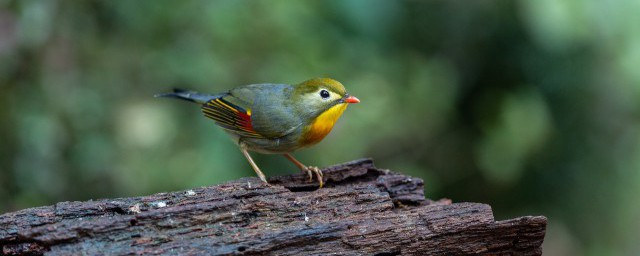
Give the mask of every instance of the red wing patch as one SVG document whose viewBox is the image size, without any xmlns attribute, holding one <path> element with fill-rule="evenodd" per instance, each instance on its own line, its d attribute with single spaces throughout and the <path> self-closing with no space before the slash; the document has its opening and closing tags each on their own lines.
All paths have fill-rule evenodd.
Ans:
<svg viewBox="0 0 640 256">
<path fill-rule="evenodd" d="M 261 138 L 264 137 L 254 131 L 251 120 L 251 111 L 233 104 L 221 98 L 217 98 L 209 101 L 202 106 L 202 110 L 205 116 L 214 120 L 215 120 L 218 125 L 239 135 L 246 137 Z"/>
</svg>

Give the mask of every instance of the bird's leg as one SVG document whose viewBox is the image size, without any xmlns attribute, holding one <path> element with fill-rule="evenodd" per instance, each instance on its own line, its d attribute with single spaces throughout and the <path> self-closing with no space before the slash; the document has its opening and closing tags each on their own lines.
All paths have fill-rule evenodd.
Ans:
<svg viewBox="0 0 640 256">
<path fill-rule="evenodd" d="M 315 174 L 319 182 L 319 185 L 321 189 L 323 186 L 323 176 L 322 172 L 318 167 L 312 166 L 306 166 L 296 159 L 290 154 L 283 154 L 284 158 L 285 157 L 293 163 L 302 171 L 308 174 L 309 178 L 309 181 L 312 181 L 313 177 L 312 175 Z"/>
<path fill-rule="evenodd" d="M 283 156 L 293 163 L 303 172 L 307 173 L 308 177 L 309 177 L 309 181 L 312 181 L 313 177 L 313 173 L 312 170 L 300 162 L 291 155 L 289 154 L 283 154 Z"/>
<path fill-rule="evenodd" d="M 255 163 L 251 157 L 248 152 L 245 148 L 241 146 L 240 149 L 249 162 L 252 167 L 261 180 L 267 184 L 269 184 L 268 183 L 265 176 L 259 168 Z"/>
</svg>

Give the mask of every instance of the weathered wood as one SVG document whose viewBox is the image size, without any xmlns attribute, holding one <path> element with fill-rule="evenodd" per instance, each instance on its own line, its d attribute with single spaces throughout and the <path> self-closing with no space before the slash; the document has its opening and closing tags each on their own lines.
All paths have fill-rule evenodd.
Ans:
<svg viewBox="0 0 640 256">
<path fill-rule="evenodd" d="M 494 254 L 540 255 L 547 219 L 541 216 L 531 216 L 495 222 L 490 206 L 477 203 L 452 203 L 448 200 L 433 201 L 423 198 L 423 180 L 376 168 L 371 160 L 365 159 L 325 168 L 326 187 L 318 190 L 316 182 L 310 183 L 303 174 L 270 178 L 271 186 L 265 185 L 256 178 L 245 178 L 219 185 L 178 192 L 164 193 L 141 197 L 110 199 L 82 202 L 64 202 L 0 215 L 0 246 L 2 254 L 46 254 L 57 255 L 80 254 L 266 254 L 289 255 L 322 255 L 337 253 L 341 255 Z"/>
</svg>

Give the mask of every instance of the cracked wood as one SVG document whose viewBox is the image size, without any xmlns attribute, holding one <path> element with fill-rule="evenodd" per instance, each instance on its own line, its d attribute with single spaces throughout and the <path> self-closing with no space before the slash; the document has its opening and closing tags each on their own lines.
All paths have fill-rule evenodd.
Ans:
<svg viewBox="0 0 640 256">
<path fill-rule="evenodd" d="M 136 254 L 299 255 L 323 255 L 336 252 L 342 255 L 374 255 L 473 254 L 540 255 L 547 221 L 544 216 L 529 216 L 495 222 L 490 206 L 477 203 L 453 203 L 449 200 L 432 201 L 424 197 L 422 180 L 375 167 L 371 159 L 362 159 L 324 169 L 326 187 L 317 191 L 317 183 L 308 183 L 303 173 L 270 178 L 271 186 L 265 185 L 256 178 L 245 178 L 218 185 L 177 192 L 163 193 L 140 197 L 109 199 L 81 202 L 62 202 L 51 206 L 37 207 L 0 215 L 0 253 L 7 255 L 34 254 L 62 255 L 75 254 Z"/>
</svg>

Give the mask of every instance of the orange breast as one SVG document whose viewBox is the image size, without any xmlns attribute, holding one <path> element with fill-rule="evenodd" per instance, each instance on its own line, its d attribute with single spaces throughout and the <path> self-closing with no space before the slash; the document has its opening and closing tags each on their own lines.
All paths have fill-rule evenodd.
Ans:
<svg viewBox="0 0 640 256">
<path fill-rule="evenodd" d="M 331 131 L 334 125 L 339 118 L 346 109 L 348 104 L 344 103 L 343 104 L 339 104 L 332 107 L 323 113 L 313 120 L 311 124 L 306 127 L 305 128 L 301 137 L 299 141 L 302 147 L 310 146 L 319 142 Z"/>
</svg>

